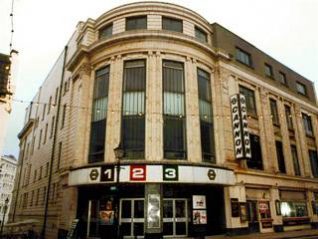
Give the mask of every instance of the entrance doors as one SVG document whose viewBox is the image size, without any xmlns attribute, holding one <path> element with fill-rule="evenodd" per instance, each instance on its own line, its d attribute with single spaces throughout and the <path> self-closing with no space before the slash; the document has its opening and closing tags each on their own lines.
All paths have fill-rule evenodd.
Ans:
<svg viewBox="0 0 318 239">
<path fill-rule="evenodd" d="M 121 233 L 122 234 L 124 238 L 142 238 L 144 234 L 144 199 L 140 198 L 134 198 L 132 199 L 121 199 L 120 202 L 120 222 L 119 220 Z"/>
<path fill-rule="evenodd" d="M 249 227 L 251 232 L 259 232 L 260 230 L 259 225 L 258 214 L 257 205 L 257 201 L 251 200 L 247 200 L 248 217 L 249 223 Z"/>
<path fill-rule="evenodd" d="M 188 233 L 188 204 L 187 199 L 182 199 L 176 198 L 178 199 L 164 199 L 163 202 L 163 234 L 168 237 L 182 236 L 186 236 Z"/>
</svg>

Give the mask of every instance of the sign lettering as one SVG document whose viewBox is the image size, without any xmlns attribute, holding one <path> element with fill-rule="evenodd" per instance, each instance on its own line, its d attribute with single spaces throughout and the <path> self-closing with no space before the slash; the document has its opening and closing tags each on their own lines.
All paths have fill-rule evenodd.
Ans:
<svg viewBox="0 0 318 239">
<path fill-rule="evenodd" d="M 163 165 L 163 180 L 166 181 L 178 181 L 178 166 L 174 165 Z"/>
<path fill-rule="evenodd" d="M 145 181 L 146 179 L 146 165 L 131 165 L 130 168 L 130 180 L 133 181 Z"/>
<path fill-rule="evenodd" d="M 114 166 L 102 166 L 101 171 L 101 181 L 103 182 L 107 182 L 114 181 Z"/>
</svg>

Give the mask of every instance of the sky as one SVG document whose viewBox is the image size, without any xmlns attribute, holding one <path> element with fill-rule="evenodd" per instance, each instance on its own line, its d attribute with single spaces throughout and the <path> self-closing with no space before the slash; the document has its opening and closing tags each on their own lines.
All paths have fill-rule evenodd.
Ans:
<svg viewBox="0 0 318 239">
<path fill-rule="evenodd" d="M 318 0 L 312 0 L 225 0 L 164 0 L 164 2 L 174 3 L 188 8 L 200 14 L 211 23 L 217 22 L 292 69 L 315 83 L 317 93 L 318 91 Z M 85 21 L 89 18 L 95 19 L 108 10 L 126 3 L 137 2 L 125 0 L 14 0 L 14 25 L 13 46 L 19 53 L 18 75 L 15 80 L 16 90 L 14 99 L 30 102 L 74 31 L 78 21 Z M 14 102 L 5 140 L 3 154 L 11 154 L 18 157 L 19 147 L 17 135 L 23 127 L 25 109 L 29 103 Z M 9 54 L 9 48 L 11 29 L 11 21 L 10 17 L 12 0 L 0 0 L 0 53 Z"/>
</svg>

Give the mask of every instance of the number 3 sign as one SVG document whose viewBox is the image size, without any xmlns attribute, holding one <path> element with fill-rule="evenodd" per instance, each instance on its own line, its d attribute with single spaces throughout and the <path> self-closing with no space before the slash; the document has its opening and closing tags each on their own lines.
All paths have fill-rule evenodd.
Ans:
<svg viewBox="0 0 318 239">
<path fill-rule="evenodd" d="M 146 165 L 131 165 L 130 168 L 130 181 L 145 181 L 146 179 Z"/>
</svg>

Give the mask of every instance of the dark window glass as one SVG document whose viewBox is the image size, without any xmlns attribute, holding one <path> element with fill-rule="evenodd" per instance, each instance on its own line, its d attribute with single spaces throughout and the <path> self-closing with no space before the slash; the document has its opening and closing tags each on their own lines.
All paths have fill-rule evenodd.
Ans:
<svg viewBox="0 0 318 239">
<path fill-rule="evenodd" d="M 292 131 L 293 127 L 293 123 L 292 119 L 291 108 L 287 105 L 285 105 L 285 113 L 287 125 L 288 129 L 291 129 Z"/>
<path fill-rule="evenodd" d="M 124 158 L 144 158 L 145 138 L 145 99 L 146 77 L 146 66 L 144 60 L 135 60 L 133 61 L 126 61 L 124 65 L 123 97 L 123 108 L 122 131 L 122 138 L 124 150 Z"/>
<path fill-rule="evenodd" d="M 90 140 L 89 161 L 91 163 L 104 161 L 104 151 L 105 141 L 106 127 L 107 105 L 108 99 L 109 71 L 109 67 L 106 67 L 96 71 L 95 76 L 94 90 L 93 99 L 93 106 L 91 124 Z"/>
<path fill-rule="evenodd" d="M 279 72 L 279 80 L 281 84 L 286 85 L 287 85 L 287 80 L 286 76 L 283 72 Z"/>
<path fill-rule="evenodd" d="M 164 119 L 164 157 L 173 159 L 174 158 L 186 158 L 186 152 L 185 131 L 185 119 L 176 117 L 165 116 Z"/>
<path fill-rule="evenodd" d="M 163 61 L 163 78 L 164 100 L 164 158 L 186 158 L 186 144 L 185 121 L 185 113 L 184 86 L 184 75 L 183 64 L 179 62 L 169 61 Z"/>
<path fill-rule="evenodd" d="M 278 164 L 279 172 L 284 173 L 286 173 L 286 169 L 285 164 L 284 156 L 282 143 L 280 141 L 276 141 L 276 152 Z"/>
<path fill-rule="evenodd" d="M 239 48 L 236 48 L 236 60 L 246 65 L 251 67 L 252 66 L 252 62 L 251 55 L 243 50 Z"/>
<path fill-rule="evenodd" d="M 299 82 L 296 82 L 296 88 L 298 93 L 305 96 L 307 95 L 306 88 L 307 87 L 303 84 Z"/>
<path fill-rule="evenodd" d="M 143 29 L 147 29 L 147 16 L 138 16 L 136 17 L 132 17 L 126 18 L 126 30 L 132 30 Z"/>
<path fill-rule="evenodd" d="M 265 63 L 264 70 L 265 68 L 265 75 L 272 78 L 273 77 L 273 73 L 272 66 L 268 64 Z"/>
<path fill-rule="evenodd" d="M 63 106 L 62 113 L 61 128 L 62 129 L 63 129 L 65 124 L 66 110 L 67 106 L 65 103 Z"/>
<path fill-rule="evenodd" d="M 279 125 L 279 119 L 277 106 L 277 102 L 275 100 L 271 99 L 270 100 L 270 108 L 271 112 L 272 122 L 274 125 Z"/>
<path fill-rule="evenodd" d="M 165 30 L 173 31 L 178 32 L 183 32 L 183 22 L 182 20 L 166 17 L 162 17 L 162 29 Z"/>
<path fill-rule="evenodd" d="M 104 161 L 104 151 L 105 141 L 106 119 L 94 122 L 91 123 L 90 146 L 89 162 L 91 163 Z"/>
<path fill-rule="evenodd" d="M 251 134 L 250 133 L 251 149 L 252 155 L 251 159 L 249 159 L 247 160 L 247 164 L 248 168 L 255 169 L 263 170 L 262 156 L 260 140 L 259 136 Z"/>
<path fill-rule="evenodd" d="M 309 115 L 302 113 L 303 123 L 306 135 L 309 136 L 313 136 L 313 130 L 311 118 Z"/>
<path fill-rule="evenodd" d="M 318 178 L 318 164 L 317 151 L 313 150 L 309 150 L 309 155 L 311 166 L 313 177 Z"/>
<path fill-rule="evenodd" d="M 242 93 L 245 97 L 246 101 L 247 113 L 255 116 L 257 115 L 256 106 L 255 100 L 254 91 L 242 86 L 239 86 L 239 90 L 241 95 Z"/>
<path fill-rule="evenodd" d="M 299 163 L 297 153 L 297 149 L 295 145 L 291 145 L 291 150 L 293 162 L 294 172 L 296 176 L 300 176 L 301 175 Z"/>
<path fill-rule="evenodd" d="M 202 156 L 203 160 L 215 163 L 214 147 L 213 128 L 212 113 L 211 94 L 211 90 L 210 77 L 208 73 L 198 68 L 198 78 L 199 100 L 200 126 L 201 134 L 201 142 Z"/>
<path fill-rule="evenodd" d="M 199 27 L 195 27 L 195 37 L 200 41 L 206 43 L 207 41 L 207 33 L 200 28 Z"/>
<path fill-rule="evenodd" d="M 108 38 L 112 36 L 113 26 L 112 22 L 111 24 L 108 25 L 103 28 L 99 31 L 99 38 Z"/>
</svg>

